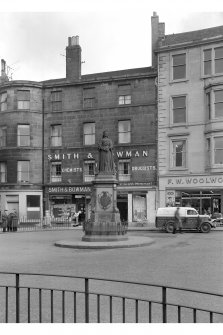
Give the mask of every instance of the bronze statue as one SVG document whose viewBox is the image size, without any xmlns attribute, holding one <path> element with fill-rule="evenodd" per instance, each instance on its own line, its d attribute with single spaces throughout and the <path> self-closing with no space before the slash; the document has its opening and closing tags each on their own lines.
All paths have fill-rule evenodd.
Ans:
<svg viewBox="0 0 223 335">
<path fill-rule="evenodd" d="M 99 172 L 110 173 L 114 174 L 115 169 L 114 168 L 113 148 L 113 144 L 111 139 L 108 138 L 108 136 L 107 131 L 104 131 L 103 134 L 101 141 L 98 145 L 99 155 Z"/>
</svg>

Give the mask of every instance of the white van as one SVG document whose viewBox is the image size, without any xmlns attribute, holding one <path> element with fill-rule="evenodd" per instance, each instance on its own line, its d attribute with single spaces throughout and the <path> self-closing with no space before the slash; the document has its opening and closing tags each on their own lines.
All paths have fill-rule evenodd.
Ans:
<svg viewBox="0 0 223 335">
<path fill-rule="evenodd" d="M 216 227 L 217 226 L 213 223 L 208 215 L 199 215 L 199 214 L 196 209 L 189 207 L 179 207 L 179 212 L 181 217 L 182 223 L 182 228 L 192 230 L 190 229 L 195 229 L 198 231 L 205 233 L 209 233 L 211 229 Z M 175 214 L 177 207 L 166 207 L 162 208 L 158 208 L 156 215 L 156 219 L 155 226 L 164 230 L 169 233 L 172 233 L 174 228 L 175 218 Z"/>
</svg>

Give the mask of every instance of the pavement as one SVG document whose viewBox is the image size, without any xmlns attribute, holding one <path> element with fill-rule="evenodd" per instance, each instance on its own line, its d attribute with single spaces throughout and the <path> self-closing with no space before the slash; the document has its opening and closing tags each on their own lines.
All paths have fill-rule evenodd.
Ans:
<svg viewBox="0 0 223 335">
<path fill-rule="evenodd" d="M 114 241 L 84 241 L 80 240 L 80 241 L 67 240 L 57 241 L 54 246 L 66 248 L 83 249 L 106 249 L 123 248 L 127 248 L 143 246 L 147 246 L 155 242 L 152 238 L 139 236 L 129 236 L 126 240 Z"/>
</svg>

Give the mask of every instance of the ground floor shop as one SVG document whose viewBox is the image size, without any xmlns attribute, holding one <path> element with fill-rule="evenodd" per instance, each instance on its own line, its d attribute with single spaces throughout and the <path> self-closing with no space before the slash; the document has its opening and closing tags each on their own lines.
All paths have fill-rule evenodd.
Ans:
<svg viewBox="0 0 223 335">
<path fill-rule="evenodd" d="M 53 218 L 65 220 L 75 218 L 80 223 L 85 221 L 90 218 L 90 213 L 91 209 L 90 205 L 91 197 L 91 186 L 69 186 L 71 187 L 64 186 L 56 187 L 48 187 L 46 190 L 46 210 L 49 211 L 51 218 Z"/>
<path fill-rule="evenodd" d="M 20 219 L 29 220 L 33 220 L 38 219 L 42 217 L 42 190 L 29 191 L 27 190 L 19 190 L 13 189 L 15 190 L 0 189 L 0 208 L 1 216 L 6 210 L 6 214 L 15 213 Z"/>
<path fill-rule="evenodd" d="M 129 226 L 133 225 L 134 226 L 138 224 L 149 225 L 153 226 L 155 221 L 156 203 L 156 189 L 151 187 L 134 187 L 128 186 L 124 187 L 122 186 L 118 186 L 117 199 L 117 207 L 119 208 L 121 220 L 128 222 Z"/>
<path fill-rule="evenodd" d="M 198 210 L 199 214 L 208 214 L 223 213 L 223 174 L 219 175 L 198 175 L 180 176 L 176 176 L 160 177 L 159 182 L 159 191 L 160 207 L 179 205 L 180 206 L 190 206 Z"/>
<path fill-rule="evenodd" d="M 65 219 L 73 218 L 78 214 L 78 221 L 83 222 L 90 219 L 91 209 L 91 196 L 92 188 L 90 184 L 89 186 L 74 186 L 48 187 L 46 190 L 47 209 L 51 217 Z M 118 186 L 117 195 L 117 206 L 120 212 L 121 221 L 129 222 L 129 225 L 135 225 L 141 223 L 145 225 L 154 225 L 156 208 L 156 188 L 146 186 L 142 187 Z"/>
</svg>

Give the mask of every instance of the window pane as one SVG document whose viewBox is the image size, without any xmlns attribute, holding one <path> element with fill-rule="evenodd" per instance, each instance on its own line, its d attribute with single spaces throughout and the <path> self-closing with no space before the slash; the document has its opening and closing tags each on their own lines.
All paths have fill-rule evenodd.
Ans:
<svg viewBox="0 0 223 335">
<path fill-rule="evenodd" d="M 223 102 L 223 90 L 218 90 L 214 92 L 215 94 L 215 103 L 218 102 Z"/>
<path fill-rule="evenodd" d="M 174 109 L 178 108 L 185 107 L 186 103 L 186 98 L 185 96 L 182 96 L 178 97 L 174 97 L 173 100 L 173 107 Z"/>
<path fill-rule="evenodd" d="M 223 47 L 218 47 L 220 48 L 215 48 L 215 59 L 222 58 L 223 58 Z"/>
<path fill-rule="evenodd" d="M 84 98 L 84 108 L 93 108 L 95 105 L 95 98 Z"/>
<path fill-rule="evenodd" d="M 120 133 L 119 136 L 119 143 L 129 143 L 130 141 L 130 133 Z"/>
<path fill-rule="evenodd" d="M 36 195 L 27 195 L 27 207 L 40 207 L 40 196 Z"/>
<path fill-rule="evenodd" d="M 1 183 L 6 182 L 6 163 L 1 162 L 0 165 L 0 181 Z"/>
<path fill-rule="evenodd" d="M 210 74 L 211 74 L 211 61 L 208 61 L 204 63 L 204 73 L 205 75 Z"/>
<path fill-rule="evenodd" d="M 125 104 L 131 104 L 131 97 L 132 96 L 129 95 L 125 96 Z"/>
<path fill-rule="evenodd" d="M 131 128 L 130 120 L 125 120 L 127 121 L 119 121 L 118 125 L 119 137 L 119 143 L 130 143 L 131 137 L 131 133 L 130 126 Z"/>
<path fill-rule="evenodd" d="M 0 147 L 5 147 L 6 145 L 6 127 L 1 127 L 0 130 Z"/>
<path fill-rule="evenodd" d="M 52 137 L 51 140 L 51 146 L 56 146 L 54 147 L 58 146 L 62 146 L 62 141 L 61 137 Z"/>
<path fill-rule="evenodd" d="M 211 159 L 210 155 L 211 151 L 211 145 L 210 138 L 207 138 L 206 143 L 207 157 L 207 161 L 206 162 L 209 167 L 210 165 L 211 161 L 210 157 Z"/>
<path fill-rule="evenodd" d="M 19 135 L 23 136 L 25 135 L 29 135 L 30 133 L 30 126 L 28 125 L 18 125 L 18 131 Z"/>
<path fill-rule="evenodd" d="M 206 95 L 206 107 L 208 120 L 212 119 L 211 118 L 211 103 L 210 99 L 211 99 L 210 93 L 209 91 Z"/>
<path fill-rule="evenodd" d="M 181 79 L 182 79 L 186 77 L 186 67 L 185 65 L 183 66 L 178 66 L 173 68 L 173 78 L 174 80 Z"/>
<path fill-rule="evenodd" d="M 119 96 L 119 104 L 121 105 L 125 103 L 124 96 Z"/>
<path fill-rule="evenodd" d="M 223 137 L 218 137 L 216 138 L 215 139 L 215 164 L 223 164 Z"/>
<path fill-rule="evenodd" d="M 54 125 L 52 126 L 51 127 L 51 146 L 61 146 L 62 144 L 62 126 L 60 125 Z"/>
<path fill-rule="evenodd" d="M 129 132 L 130 130 L 130 121 L 128 120 L 124 121 L 119 121 L 119 132 Z"/>
<path fill-rule="evenodd" d="M 23 101 L 29 101 L 30 99 L 30 91 L 26 90 L 18 90 L 17 93 L 17 99 Z"/>
<path fill-rule="evenodd" d="M 215 104 L 215 117 L 223 117 L 223 102 Z"/>
<path fill-rule="evenodd" d="M 28 101 L 18 101 L 18 109 L 29 109 L 30 107 L 30 102 Z"/>
<path fill-rule="evenodd" d="M 30 144 L 30 126 L 28 125 L 18 125 L 18 146 L 29 146 Z"/>
<path fill-rule="evenodd" d="M 178 55 L 174 55 L 173 58 L 173 66 L 184 65 L 186 64 L 186 54 L 180 54 Z"/>
<path fill-rule="evenodd" d="M 122 181 L 129 181 L 131 176 L 130 175 L 130 162 L 128 161 L 119 161 L 118 166 L 119 180 Z"/>
<path fill-rule="evenodd" d="M 85 135 L 85 139 L 84 144 L 87 145 L 91 145 L 95 144 L 95 135 Z"/>
<path fill-rule="evenodd" d="M 29 161 L 18 161 L 18 181 L 23 181 L 28 182 L 29 180 Z"/>
<path fill-rule="evenodd" d="M 84 132 L 85 136 L 87 134 L 94 134 L 95 132 L 95 123 L 85 123 L 84 126 Z"/>
<path fill-rule="evenodd" d="M 51 100 L 54 102 L 63 100 L 62 99 L 62 92 L 60 91 L 54 91 L 56 92 L 51 92 Z"/>
<path fill-rule="evenodd" d="M 0 96 L 0 101 L 1 103 L 6 102 L 7 98 L 7 93 L 2 93 Z"/>
<path fill-rule="evenodd" d="M 173 111 L 173 123 L 185 123 L 186 121 L 186 108 L 182 108 L 174 110 Z"/>
<path fill-rule="evenodd" d="M 85 123 L 84 126 L 84 144 L 87 145 L 91 145 L 95 144 L 95 123 Z"/>
<path fill-rule="evenodd" d="M 219 59 L 215 61 L 215 73 L 222 73 L 223 71 L 223 59 Z"/>
<path fill-rule="evenodd" d="M 52 104 L 52 111 L 61 111 L 62 107 L 62 102 L 60 101 L 53 101 Z"/>
<path fill-rule="evenodd" d="M 62 178 L 61 177 L 61 162 L 52 162 L 51 165 L 51 182 L 61 182 Z"/>
<path fill-rule="evenodd" d="M 173 166 L 176 167 L 184 167 L 186 166 L 185 147 L 185 141 L 176 141 L 178 142 L 173 142 L 173 155 L 174 153 L 173 162 Z"/>
<path fill-rule="evenodd" d="M 172 98 L 173 104 L 173 123 L 185 123 L 186 121 L 186 97 L 184 96 L 180 96 L 182 97 L 176 97 Z"/>
<path fill-rule="evenodd" d="M 204 50 L 204 61 L 208 61 L 211 60 L 211 51 L 213 50 L 210 49 L 206 49 L 208 50 Z"/>
</svg>

